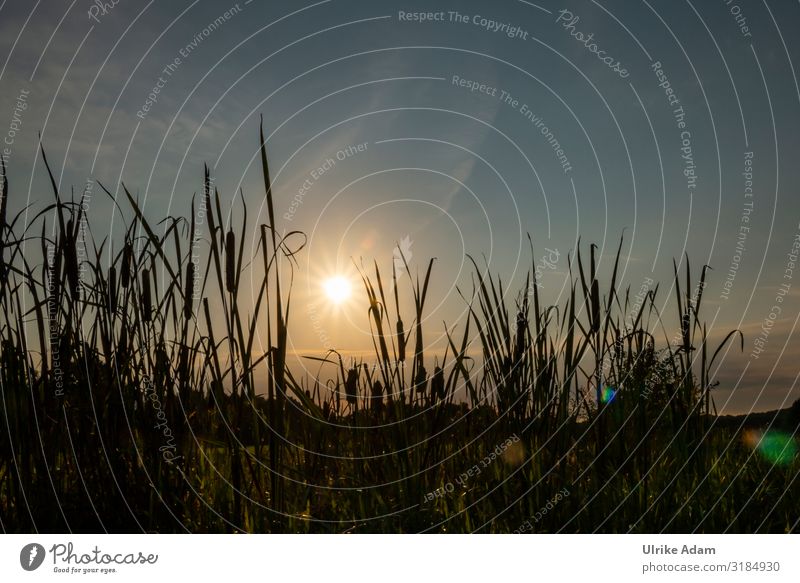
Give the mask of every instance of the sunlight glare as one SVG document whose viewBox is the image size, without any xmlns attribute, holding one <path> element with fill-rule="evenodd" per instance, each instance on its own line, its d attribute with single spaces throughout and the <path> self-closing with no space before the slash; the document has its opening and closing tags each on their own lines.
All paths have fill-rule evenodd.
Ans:
<svg viewBox="0 0 800 583">
<path fill-rule="evenodd" d="M 340 304 L 349 298 L 351 294 L 351 289 L 350 282 L 345 278 L 341 276 L 337 276 L 327 279 L 324 283 L 324 290 L 329 300 L 335 304 Z"/>
</svg>

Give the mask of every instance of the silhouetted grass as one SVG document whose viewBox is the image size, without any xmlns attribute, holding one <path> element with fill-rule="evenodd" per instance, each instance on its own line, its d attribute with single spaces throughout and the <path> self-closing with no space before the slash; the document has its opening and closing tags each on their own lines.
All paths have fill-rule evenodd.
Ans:
<svg viewBox="0 0 800 583">
<path fill-rule="evenodd" d="M 743 337 L 733 330 L 720 346 L 710 346 L 701 313 L 706 267 L 694 288 L 688 257 L 682 274 L 676 264 L 674 283 L 678 335 L 672 342 L 656 305 L 657 285 L 634 310 L 631 292 L 617 281 L 621 242 L 608 284 L 602 288 L 593 245 L 587 266 L 579 248 L 569 266 L 571 284 L 564 306 L 543 306 L 532 263 L 525 286 L 515 297 L 490 269 L 475 262 L 471 289 L 458 290 L 469 311 L 460 331 L 447 327 L 447 348 L 441 360 L 427 355 L 422 328 L 429 285 L 436 272 L 433 259 L 419 275 L 405 263 L 407 289 L 401 290 L 393 266 L 390 289 L 377 264 L 361 269 L 377 365 L 348 361 L 334 351 L 319 359 L 320 376 L 296 378 L 287 362 L 287 332 L 291 324 L 291 273 L 305 236 L 276 226 L 273 195 L 262 131 L 261 154 L 268 222 L 255 228 L 260 257 L 245 256 L 248 214 L 242 197 L 240 222 L 227 221 L 206 167 L 203 184 L 204 225 L 199 225 L 194 200 L 190 218 L 170 218 L 151 226 L 125 185 L 120 185 L 132 215 L 121 241 L 82 239 L 83 204 L 63 200 L 43 155 L 55 199 L 20 230 L 21 213 L 8 218 L 5 167 L 0 204 L 0 381 L 3 430 L 0 434 L 0 525 L 4 531 L 321 532 L 514 531 L 538 515 L 534 532 L 789 531 L 796 526 L 797 460 L 781 466 L 758 457 L 730 423 L 717 427 L 710 374 L 722 347 Z M 239 290 L 245 273 L 256 294 L 244 304 Z M 402 293 L 411 293 L 414 311 L 401 315 Z M 570 492 L 542 517 L 540 511 L 561 491 Z M 207 251 L 196 254 L 198 239 Z"/>
</svg>

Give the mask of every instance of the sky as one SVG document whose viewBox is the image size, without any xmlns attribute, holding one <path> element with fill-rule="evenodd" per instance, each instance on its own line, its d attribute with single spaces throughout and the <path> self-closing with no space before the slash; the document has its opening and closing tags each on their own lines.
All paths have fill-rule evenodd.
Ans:
<svg viewBox="0 0 800 583">
<path fill-rule="evenodd" d="M 800 228 L 798 133 L 800 94 L 797 77 L 799 6 L 790 2 L 682 1 L 535 3 L 521 0 L 416 2 L 325 0 L 318 2 L 207 1 L 117 2 L 0 0 L 0 129 L 11 188 L 11 209 L 42 208 L 52 197 L 38 148 L 40 135 L 62 193 L 92 185 L 89 218 L 95 237 L 117 237 L 125 224 L 113 201 L 99 192 L 97 181 L 119 196 L 122 182 L 138 197 L 148 219 L 190 214 L 192 197 L 202 190 L 203 163 L 207 163 L 234 225 L 240 225 L 245 201 L 250 229 L 267 220 L 258 149 L 258 123 L 263 116 L 280 229 L 305 232 L 307 240 L 295 274 L 290 343 L 294 354 L 315 354 L 329 347 L 358 352 L 371 348 L 364 301 L 331 307 L 322 283 L 338 273 L 355 281 L 356 265 L 377 263 L 389 274 L 401 246 L 413 272 L 436 258 L 426 320 L 433 344 L 447 327 L 463 325 L 466 304 L 457 291 L 471 287 L 471 255 L 510 285 L 513 298 L 532 263 L 540 265 L 542 291 L 549 302 L 564 303 L 568 289 L 568 258 L 593 242 L 600 249 L 601 277 L 610 273 L 619 240 L 623 237 L 620 280 L 635 291 L 649 281 L 660 282 L 658 301 L 667 320 L 674 319 L 673 258 L 683 266 L 687 255 L 696 279 L 703 264 L 711 266 L 701 312 L 717 342 L 736 327 L 745 333 L 744 350 L 726 348 L 718 359 L 716 402 L 722 412 L 738 412 L 787 406 L 800 396 L 796 381 L 800 348 L 794 331 L 800 311 L 800 273 L 793 264 Z"/>
</svg>

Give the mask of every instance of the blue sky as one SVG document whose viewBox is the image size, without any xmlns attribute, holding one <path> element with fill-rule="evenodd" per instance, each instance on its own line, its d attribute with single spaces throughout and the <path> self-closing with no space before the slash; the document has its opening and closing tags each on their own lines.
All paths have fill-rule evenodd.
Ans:
<svg viewBox="0 0 800 583">
<path fill-rule="evenodd" d="M 672 319 L 671 261 L 687 252 L 697 273 L 704 262 L 713 266 L 703 306 L 712 336 L 720 338 L 735 326 L 746 332 L 745 352 L 730 351 L 720 369 L 717 402 L 735 411 L 776 407 L 800 396 L 794 384 L 799 343 L 789 335 L 798 314 L 800 283 L 795 281 L 760 358 L 750 358 L 753 342 L 774 304 L 791 246 L 798 231 L 798 131 L 800 97 L 794 65 L 800 52 L 794 29 L 800 22 L 800 6 L 782 2 L 643 2 L 621 6 L 595 2 L 355 2 L 120 2 L 102 11 L 86 0 L 71 3 L 0 1 L 0 133 L 16 126 L 8 158 L 13 208 L 49 201 L 48 184 L 36 151 L 39 131 L 62 189 L 81 189 L 89 177 L 117 191 L 121 180 L 140 197 L 149 218 L 188 213 L 192 195 L 200 191 L 203 162 L 208 162 L 225 201 L 241 190 L 248 205 L 250 225 L 265 221 L 257 153 L 259 115 L 264 117 L 278 208 L 287 229 L 302 229 L 310 238 L 296 281 L 299 307 L 319 302 L 319 279 L 326 274 L 347 269 L 353 259 L 377 260 L 390 270 L 395 244 L 406 239 L 415 266 L 437 256 L 429 326 L 441 332 L 443 322 L 458 324 L 464 304 L 453 290 L 470 282 L 465 254 L 486 255 L 493 271 L 518 284 L 530 264 L 525 233 L 532 234 L 537 262 L 545 247 L 561 251 L 561 262 L 543 275 L 549 300 L 558 302 L 566 276 L 566 257 L 581 241 L 599 244 L 606 271 L 624 231 L 624 281 L 636 290 L 648 276 L 662 283 L 659 299 Z M 366 337 L 343 330 L 367 325 L 361 308 L 330 316 L 324 325 L 335 345 L 366 343 Z M 94 233 L 113 237 L 122 225 L 109 200 L 94 192 L 90 212 Z M 298 351 L 321 349 L 306 308 L 297 308 L 293 343 Z M 723 288 L 742 226 L 748 227 L 737 274 L 726 297 Z M 680 127 L 655 69 L 661 69 L 686 115 Z M 442 20 L 409 23 L 399 13 L 442 12 Z M 753 198 L 745 198 L 745 156 L 752 151 Z M 688 132 L 694 188 L 687 178 L 683 132 Z M 523 31 L 514 39 L 484 23 L 489 20 Z M 599 59 L 598 51 L 625 66 L 624 78 Z M 571 168 L 566 173 L 552 145 L 555 139 Z M 477 92 L 458 84 L 459 78 L 487 87 Z M 145 113 L 148 96 L 157 86 L 159 93 Z M 24 112 L 14 105 L 28 91 Z"/>
</svg>

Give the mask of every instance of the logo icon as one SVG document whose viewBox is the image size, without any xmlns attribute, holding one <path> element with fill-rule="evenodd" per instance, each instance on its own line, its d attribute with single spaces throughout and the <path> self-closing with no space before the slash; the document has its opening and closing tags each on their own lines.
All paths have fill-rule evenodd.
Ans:
<svg viewBox="0 0 800 583">
<path fill-rule="evenodd" d="M 42 545 L 35 543 L 30 543 L 23 547 L 20 553 L 20 563 L 23 569 L 27 571 L 33 571 L 40 567 L 45 558 L 45 550 Z"/>
</svg>

